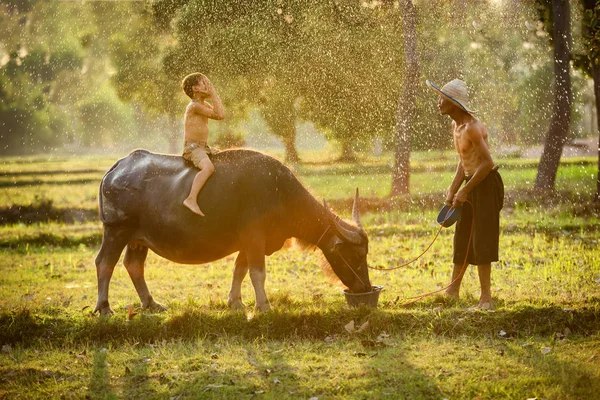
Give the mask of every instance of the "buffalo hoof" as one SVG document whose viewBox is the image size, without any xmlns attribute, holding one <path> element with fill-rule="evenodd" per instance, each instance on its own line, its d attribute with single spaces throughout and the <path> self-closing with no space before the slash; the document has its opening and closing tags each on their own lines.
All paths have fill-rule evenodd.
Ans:
<svg viewBox="0 0 600 400">
<path fill-rule="evenodd" d="M 100 317 L 101 316 L 109 316 L 114 314 L 114 312 L 110 307 L 108 303 L 109 302 L 105 302 L 101 304 L 97 304 L 96 309 L 95 307 L 94 313 L 99 312 Z"/>
<path fill-rule="evenodd" d="M 271 310 L 271 306 L 269 302 L 259 305 L 257 304 L 255 307 L 255 311 L 258 312 L 267 312 Z"/>
<path fill-rule="evenodd" d="M 237 300 L 230 300 L 227 302 L 227 306 L 233 311 L 241 311 L 245 310 L 246 306 L 245 305 L 240 299 L 235 299 Z"/>
<path fill-rule="evenodd" d="M 143 305 L 143 309 L 152 310 L 150 311 L 158 312 L 162 312 L 167 311 L 168 308 L 152 300 L 150 303 L 144 306 Z"/>
</svg>

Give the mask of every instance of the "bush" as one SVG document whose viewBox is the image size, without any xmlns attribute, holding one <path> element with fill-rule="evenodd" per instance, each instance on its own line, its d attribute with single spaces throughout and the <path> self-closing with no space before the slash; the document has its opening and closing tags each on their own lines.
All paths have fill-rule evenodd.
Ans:
<svg viewBox="0 0 600 400">
<path fill-rule="evenodd" d="M 240 132 L 235 132 L 231 130 L 227 130 L 216 137 L 213 143 L 217 147 L 221 148 L 242 147 L 246 146 L 246 142 L 242 133 Z"/>
</svg>

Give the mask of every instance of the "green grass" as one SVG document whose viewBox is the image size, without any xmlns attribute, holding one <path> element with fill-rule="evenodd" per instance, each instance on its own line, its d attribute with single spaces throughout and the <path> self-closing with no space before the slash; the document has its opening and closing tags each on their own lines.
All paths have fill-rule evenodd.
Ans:
<svg viewBox="0 0 600 400">
<path fill-rule="evenodd" d="M 63 208 L 96 209 L 98 187 L 105 170 L 120 157 L 115 156 L 111 158 L 103 158 L 87 165 L 75 160 L 55 162 L 50 165 L 46 162 L 40 163 L 39 168 L 31 161 L 20 175 L 14 175 L 19 171 L 18 166 L 5 162 L 0 168 L 0 207 L 5 207 L 15 204 L 24 205 L 33 204 L 43 199 L 52 201 L 55 206 Z M 358 165 L 350 164 L 302 164 L 293 168 L 299 177 L 317 198 L 324 198 L 330 200 L 350 198 L 358 186 L 363 196 L 378 198 L 389 196 L 391 188 L 391 169 L 388 157 L 376 159 L 367 159 Z M 432 160 L 421 154 L 417 154 L 412 162 L 412 168 L 410 192 L 414 195 L 439 195 L 442 203 L 446 190 L 454 175 L 456 160 L 442 152 L 438 159 Z M 566 161 L 558 170 L 556 187 L 582 197 L 590 197 L 595 188 L 596 182 L 597 165 L 589 158 Z M 532 188 L 537 172 L 537 165 L 527 159 L 520 165 L 514 160 L 501 160 L 500 165 L 506 166 L 500 169 L 507 192 L 522 188 Z"/>
<path fill-rule="evenodd" d="M 110 302 L 116 313 L 111 319 L 89 315 L 96 302 L 96 277 L 94 261 L 101 238 L 101 225 L 96 221 L 67 224 L 58 222 L 0 225 L 0 398 L 181 398 L 352 399 L 375 398 L 587 399 L 596 397 L 600 389 L 600 261 L 598 257 L 600 222 L 596 211 L 577 211 L 593 192 L 595 164 L 587 160 L 567 160 L 558 172 L 557 187 L 563 197 L 541 198 L 526 192 L 535 178 L 535 162 L 502 159 L 508 206 L 502 211 L 501 261 L 493 265 L 492 286 L 497 309 L 493 312 L 469 311 L 479 296 L 476 268 L 467 270 L 459 302 L 433 296 L 406 307 L 401 299 L 441 288 L 450 280 L 453 228 L 443 230 L 429 252 L 411 266 L 392 272 L 370 271 L 372 283 L 384 285 L 378 309 L 348 309 L 340 289 L 320 271 L 320 253 L 286 248 L 267 258 L 267 293 L 275 309 L 266 314 L 253 314 L 254 294 L 248 278 L 241 291 L 248 310 L 234 313 L 225 307 L 235 255 L 201 266 L 175 264 L 149 253 L 145 273 L 153 297 L 170 308 L 166 313 L 141 312 L 138 296 L 120 261 L 110 286 Z M 438 153 L 419 153 L 414 156 L 413 200 L 396 208 L 382 197 L 389 191 L 389 166 L 379 159 L 365 158 L 360 165 L 314 163 L 297 166 L 295 171 L 317 197 L 331 199 L 344 217 L 349 217 L 348 203 L 356 185 L 371 202 L 388 202 L 386 212 L 366 212 L 361 216 L 370 238 L 369 264 L 389 268 L 417 256 L 435 236 L 437 201 L 452 178 L 451 157 Z M 16 159 L 1 165 L 0 180 L 66 182 L 9 188 L 0 186 L 0 205 L 27 204 L 49 197 L 57 208 L 95 208 L 96 183 L 76 183 L 80 176 L 97 180 L 113 160 L 90 157 L 54 160 Z M 343 327 L 353 320 L 357 327 L 368 321 L 368 327 L 360 333 L 350 333 Z M 131 305 L 138 314 L 130 320 L 126 307 Z M 39 177 L 30 171 L 50 171 Z M 432 201 L 418 201 L 429 193 Z"/>
<path fill-rule="evenodd" d="M 386 345 L 374 348 L 362 346 L 360 338 L 345 335 L 330 342 L 301 340 L 279 341 L 227 339 L 205 339 L 165 341 L 153 344 L 124 343 L 118 347 L 78 346 L 62 353 L 43 346 L 38 354 L 30 349 L 18 349 L 17 361 L 9 364 L 3 359 L 0 363 L 3 375 L 11 378 L 5 386 L 7 393 L 14 393 L 25 387 L 42 396 L 53 396 L 63 392 L 67 398 L 213 398 L 219 399 L 256 397 L 273 399 L 324 398 L 523 398 L 584 398 L 600 389 L 597 366 L 598 348 L 576 340 L 566 340 L 556 343 L 537 339 L 517 340 L 504 340 L 496 338 L 451 340 L 442 337 L 398 339 L 389 337 Z M 543 347 L 552 347 L 551 353 L 545 355 L 540 352 Z"/>
</svg>

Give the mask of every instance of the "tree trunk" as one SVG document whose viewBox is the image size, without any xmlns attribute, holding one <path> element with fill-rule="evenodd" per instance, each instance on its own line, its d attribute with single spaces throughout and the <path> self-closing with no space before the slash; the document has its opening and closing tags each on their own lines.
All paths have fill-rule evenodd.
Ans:
<svg viewBox="0 0 600 400">
<path fill-rule="evenodd" d="M 291 163 L 296 163 L 300 162 L 300 158 L 297 151 L 295 143 L 296 137 L 296 130 L 294 125 L 290 132 L 284 137 L 281 138 L 285 147 L 285 161 Z"/>
<path fill-rule="evenodd" d="M 552 0 L 554 23 L 553 33 L 554 45 L 555 96 L 552 119 L 546 138 L 544 147 L 539 166 L 534 188 L 539 191 L 546 191 L 553 190 L 563 148 L 568 136 L 571 117 L 571 107 L 573 98 L 570 75 L 570 55 L 571 43 L 570 20 L 570 6 L 568 0 Z"/>
<path fill-rule="evenodd" d="M 395 196 L 409 193 L 411 140 L 416 118 L 416 91 L 418 86 L 419 70 L 419 62 L 416 31 L 416 14 L 412 0 L 402 0 L 400 3 L 403 16 L 403 32 L 405 55 L 404 83 L 402 92 L 397 103 L 397 112 L 394 136 L 395 155 L 392 179 L 391 195 Z"/>
<path fill-rule="evenodd" d="M 596 126 L 598 133 L 598 162 L 597 181 L 596 192 L 594 196 L 594 202 L 600 202 L 600 66 L 593 62 L 592 63 L 592 71 L 594 86 L 594 91 L 596 106 L 596 114 L 597 122 Z"/>
<path fill-rule="evenodd" d="M 294 98 L 284 96 L 272 95 L 261 108 L 261 114 L 266 123 L 274 135 L 281 139 L 285 147 L 285 161 L 293 163 L 301 162 L 295 145 L 296 135 L 296 112 L 294 104 Z"/>
<path fill-rule="evenodd" d="M 357 158 L 353 148 L 352 143 L 351 141 L 346 139 L 347 140 L 342 141 L 342 150 L 341 155 L 338 159 L 337 161 L 339 162 L 343 162 L 354 163 L 357 161 Z"/>
</svg>

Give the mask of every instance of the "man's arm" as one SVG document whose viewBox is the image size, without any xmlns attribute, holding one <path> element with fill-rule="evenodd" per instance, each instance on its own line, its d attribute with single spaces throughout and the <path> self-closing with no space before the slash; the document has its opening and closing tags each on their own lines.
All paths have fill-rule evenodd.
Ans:
<svg viewBox="0 0 600 400">
<path fill-rule="evenodd" d="M 454 204 L 466 202 L 467 194 L 485 178 L 493 168 L 494 164 L 490 154 L 488 146 L 483 137 L 483 131 L 481 126 L 469 126 L 466 132 L 467 139 L 472 143 L 473 150 L 478 156 L 481 162 L 473 175 L 466 185 L 461 188 L 456 194 L 454 200 Z"/>
<path fill-rule="evenodd" d="M 464 170 L 460 161 L 457 166 L 456 172 L 449 189 L 447 195 L 445 203 L 452 206 L 454 197 L 457 192 L 460 188 L 465 177 Z"/>
</svg>

